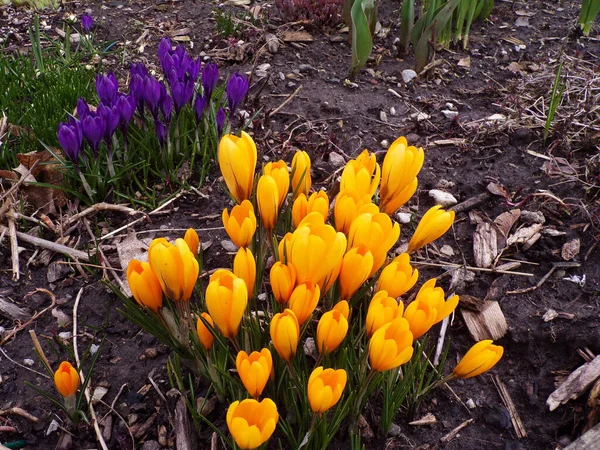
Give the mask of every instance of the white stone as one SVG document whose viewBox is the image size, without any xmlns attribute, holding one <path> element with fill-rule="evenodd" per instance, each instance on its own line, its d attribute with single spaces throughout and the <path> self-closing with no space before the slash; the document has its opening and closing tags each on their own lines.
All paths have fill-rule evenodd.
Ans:
<svg viewBox="0 0 600 450">
<path fill-rule="evenodd" d="M 332 166 L 336 168 L 343 167 L 346 163 L 346 162 L 343 156 L 335 152 L 331 152 L 329 155 L 329 161 Z"/>
<path fill-rule="evenodd" d="M 31 359 L 24 359 L 23 364 L 29 367 L 30 367 L 34 365 L 34 361 Z"/>
<path fill-rule="evenodd" d="M 403 81 L 407 84 L 411 82 L 412 80 L 418 76 L 418 75 L 414 70 L 410 69 L 406 69 L 401 72 Z"/>
<path fill-rule="evenodd" d="M 400 224 L 406 224 L 410 223 L 412 215 L 409 213 L 398 212 L 396 215 L 396 218 Z"/>
<path fill-rule="evenodd" d="M 457 199 L 451 194 L 441 190 L 433 189 L 429 191 L 429 196 L 433 198 L 435 202 L 443 207 L 452 206 L 458 203 Z"/>
<path fill-rule="evenodd" d="M 475 402 L 471 399 L 469 398 L 466 402 L 467 407 L 470 409 L 475 409 L 476 407 L 476 406 Z"/>
<path fill-rule="evenodd" d="M 453 119 L 459 115 L 458 111 L 446 110 L 441 110 L 442 114 L 448 119 Z"/>
<path fill-rule="evenodd" d="M 444 244 L 440 249 L 440 253 L 444 256 L 451 257 L 455 255 L 455 253 L 453 249 L 450 245 Z"/>
</svg>

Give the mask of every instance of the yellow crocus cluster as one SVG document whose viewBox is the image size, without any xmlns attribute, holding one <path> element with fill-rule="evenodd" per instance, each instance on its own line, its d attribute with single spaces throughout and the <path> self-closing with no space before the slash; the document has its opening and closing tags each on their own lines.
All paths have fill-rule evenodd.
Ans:
<svg viewBox="0 0 600 450">
<path fill-rule="evenodd" d="M 206 358 L 218 358 L 224 341 L 220 336 L 230 340 L 226 347 L 236 348 L 235 369 L 250 399 L 232 402 L 227 412 L 226 423 L 238 447 L 249 450 L 263 445 L 275 431 L 279 418 L 276 400 L 261 397 L 275 390 L 268 382 L 278 377 L 281 366 L 291 374 L 306 364 L 293 359 L 303 357 L 302 340 L 313 337 L 319 356 L 313 372 L 304 374 L 305 400 L 317 418 L 339 403 L 348 382 L 346 370 L 320 366 L 321 361 L 334 364 L 353 344 L 365 349 L 363 364 L 370 367 L 369 380 L 377 380 L 376 373 L 395 369 L 412 359 L 416 340 L 454 311 L 458 304 L 458 295 L 447 297 L 434 278 L 426 281 L 409 304 L 403 296 L 417 285 L 419 273 L 411 264 L 410 255 L 441 236 L 453 225 L 454 213 L 435 206 L 425 213 L 410 241 L 406 253 L 389 256 L 400 239 L 400 225 L 393 220 L 393 215 L 416 191 L 424 157 L 424 150 L 410 145 L 402 136 L 390 146 L 380 166 L 375 154 L 365 150 L 348 162 L 341 173 L 339 195 L 330 199 L 324 190 L 312 190 L 311 161 L 307 152 L 298 149 L 289 165 L 283 160 L 266 163 L 256 183 L 257 147 L 249 134 L 242 132 L 240 136 L 225 135 L 218 147 L 218 161 L 225 184 L 236 205 L 222 212 L 223 225 L 232 242 L 238 247 L 231 270 L 218 268 L 209 278 L 204 297 L 207 312 L 195 312 L 196 335 L 192 340 Z M 199 272 L 197 257 L 200 241 L 196 233 L 191 229 L 183 238 L 171 243 L 163 238 L 154 239 L 148 251 L 149 262 L 132 260 L 127 270 L 127 277 L 134 297 L 139 304 L 160 316 L 164 295 L 176 302 L 187 302 L 191 297 Z M 454 369 L 452 377 L 470 378 L 494 367 L 502 355 L 503 348 L 483 340 L 474 346 Z M 257 315 L 246 314 L 249 302 L 265 301 L 255 293 L 262 292 L 262 271 L 269 276 L 273 302 Z M 360 324 L 364 324 L 359 336 L 346 336 Z M 257 335 L 267 327 L 270 340 Z M 246 326 L 258 317 L 259 327 Z M 361 303 L 363 296 L 369 300 L 368 308 Z M 65 393 L 69 375 L 65 368 Z"/>
</svg>

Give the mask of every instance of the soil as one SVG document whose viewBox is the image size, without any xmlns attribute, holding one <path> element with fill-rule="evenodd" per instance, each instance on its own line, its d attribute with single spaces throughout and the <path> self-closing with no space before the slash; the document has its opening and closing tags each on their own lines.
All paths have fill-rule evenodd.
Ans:
<svg viewBox="0 0 600 450">
<path fill-rule="evenodd" d="M 448 262 L 475 267 L 473 240 L 478 218 L 493 218 L 512 209 L 543 213 L 545 231 L 534 245 L 514 244 L 501 256 L 522 262 L 512 271 L 531 273 L 534 277 L 478 271 L 455 290 L 459 294 L 500 301 L 509 329 L 499 343 L 505 347 L 505 357 L 490 374 L 451 384 L 455 394 L 441 388 L 425 400 L 413 418 L 399 414 L 397 435 L 363 441 L 368 448 L 522 449 L 537 450 L 563 447 L 578 437 L 588 425 L 587 393 L 550 413 L 545 403 L 559 378 L 585 363 L 578 349 L 600 354 L 600 203 L 598 199 L 598 130 L 582 130 L 564 120 L 571 113 L 567 103 L 558 108 L 557 126 L 544 144 L 542 124 L 531 118 L 532 100 L 540 97 L 548 103 L 558 59 L 564 58 L 570 75 L 597 73 L 600 53 L 597 27 L 587 39 L 573 32 L 580 2 L 497 1 L 490 21 L 474 23 L 467 51 L 457 47 L 436 52 L 434 68 L 406 85 L 401 71 L 414 68 L 413 53 L 401 60 L 394 45 L 400 15 L 398 2 L 383 0 L 378 4 L 381 26 L 392 30 L 375 38 L 374 56 L 353 82 L 346 82 L 351 53 L 346 34 L 333 29 L 325 31 L 306 22 L 286 23 L 271 2 L 258 2 L 267 19 L 247 25 L 240 40 L 218 38 L 212 13 L 216 5 L 207 2 L 119 1 L 107 2 L 68 2 L 61 11 L 40 13 L 49 24 L 58 25 L 65 14 L 90 12 L 96 21 L 97 39 L 127 46 L 126 61 L 107 59 L 104 64 L 125 75 L 130 59 L 156 66 L 156 48 L 161 35 L 187 27 L 193 54 L 205 53 L 218 61 L 223 73 L 254 71 L 246 110 L 251 114 L 261 108 L 251 130 L 260 152 L 259 161 L 281 157 L 289 162 L 296 147 L 308 151 L 314 163 L 313 181 L 335 191 L 336 155 L 348 160 L 366 148 L 381 154 L 396 137 L 406 135 L 410 143 L 425 147 L 426 163 L 419 177 L 419 191 L 410 204 L 410 212 L 421 214 L 434 203 L 428 192 L 436 187 L 448 190 L 460 203 L 486 192 L 490 181 L 504 190 L 506 196 L 491 194 L 474 207 L 458 214 L 454 230 L 417 258 L 424 263 Z M 110 405 L 122 389 L 114 408 L 137 433 L 134 445 L 123 422 L 113 415 L 109 448 L 156 448 L 164 433 L 173 446 L 172 404 L 164 404 L 169 385 L 165 365 L 169 350 L 121 317 L 119 300 L 100 281 L 102 271 L 80 272 L 68 265 L 50 265 L 62 270 L 56 281 L 48 282 L 49 267 L 26 264 L 36 249 L 29 245 L 20 253 L 21 281 L 11 282 L 10 248 L 5 238 L 0 251 L 0 296 L 33 313 L 50 305 L 50 296 L 35 289 L 49 289 L 56 298 L 57 309 L 71 318 L 78 291 L 84 289 L 77 312 L 80 351 L 105 337 L 91 383 L 109 388 L 104 401 Z M 0 410 L 17 406 L 39 418 L 36 424 L 18 415 L 0 415 L 0 425 L 13 426 L 14 432 L 0 431 L 0 443 L 25 439 L 27 449 L 55 449 L 63 431 L 46 432 L 55 417 L 52 405 L 23 382 L 49 389 L 51 382 L 37 373 L 42 372 L 27 331 L 35 330 L 53 367 L 64 357 L 59 334 L 73 329 L 48 311 L 18 332 L 15 337 L 0 348 Z M 206 251 L 206 269 L 230 266 L 232 257 L 219 244 L 226 236 L 220 225 L 220 211 L 227 201 L 214 172 L 199 194 L 191 192 L 178 198 L 164 212 L 132 227 L 141 237 L 180 236 L 189 225 L 197 229 L 203 242 L 213 241 Z M 474 343 L 459 312 L 449 327 L 451 363 Z M 528 436 L 519 439 L 494 384 L 494 375 L 505 382 Z M 264 48 L 264 29 L 281 37 L 283 32 L 305 30 L 313 37 L 311 42 L 281 42 L 276 54 Z M 569 267 L 558 267 L 540 287 L 522 294 L 509 292 L 534 287 L 561 258 L 562 245 L 577 238 L 581 246 Z M 32 14 L 8 6 L 0 8 L 0 26 L 20 30 L 22 39 Z M 420 281 L 438 275 L 445 290 L 450 286 L 450 265 L 420 265 Z M 71 449 L 96 448 L 93 428 L 81 425 L 72 435 Z M 121 213 L 97 215 L 98 228 L 117 228 L 133 220 Z M 211 431 L 206 426 L 195 431 L 199 449 L 209 445 Z M 425 426 L 410 426 L 408 422 L 432 412 L 438 422 Z M 446 443 L 440 438 L 468 419 L 473 419 L 455 438 Z M 115 238 L 105 250 L 109 262 L 118 268 Z M 225 430 L 223 404 L 212 416 L 217 426 Z M 0 326 L 9 331 L 18 325 L 0 314 Z M 301 90 L 282 110 L 270 114 L 300 86 Z M 542 317 L 551 309 L 564 314 L 547 322 Z M 400 245 L 404 243 L 413 225 L 404 225 Z M 532 81 L 546 77 L 542 93 Z M 576 172 L 552 170 L 560 162 Z M 439 253 L 444 244 L 453 248 L 454 255 Z M 104 404 L 97 404 L 100 418 L 109 411 Z M 586 277 L 582 284 L 564 279 L 573 276 Z M 442 110 L 457 110 L 456 118 L 447 118 Z M 516 19 L 528 17 L 527 26 L 515 26 Z M 86 230 L 81 225 L 82 244 L 89 240 Z M 348 448 L 348 443 L 340 439 L 336 448 Z M 53 262 L 67 261 L 61 255 L 54 255 Z M 494 124 L 489 117 L 502 114 Z"/>
</svg>

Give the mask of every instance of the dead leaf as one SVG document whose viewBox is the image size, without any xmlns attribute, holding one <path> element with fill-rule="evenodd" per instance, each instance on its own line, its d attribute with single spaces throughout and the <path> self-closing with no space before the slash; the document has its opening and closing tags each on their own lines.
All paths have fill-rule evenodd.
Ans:
<svg viewBox="0 0 600 450">
<path fill-rule="evenodd" d="M 546 161 L 542 166 L 542 170 L 551 177 L 554 176 L 566 175 L 569 176 L 577 176 L 577 172 L 576 167 L 564 158 L 560 157 L 555 157 L 550 161 Z"/>
<path fill-rule="evenodd" d="M 284 42 L 312 42 L 313 40 L 312 35 L 305 31 L 284 31 L 281 37 Z"/>
<path fill-rule="evenodd" d="M 251 1 L 252 0 L 227 0 L 226 3 L 229 4 L 237 6 L 245 6 L 250 5 Z"/>
<path fill-rule="evenodd" d="M 51 311 L 52 316 L 56 318 L 59 329 L 60 328 L 66 327 L 70 325 L 71 321 L 71 317 L 66 314 L 59 309 L 57 308 L 56 308 Z"/>
<path fill-rule="evenodd" d="M 505 212 L 499 215 L 494 221 L 497 226 L 499 231 L 502 233 L 504 240 L 508 237 L 510 230 L 519 218 L 521 213 L 520 209 L 513 209 L 513 210 Z M 504 248 L 505 244 L 499 246 L 500 248 Z"/>
<path fill-rule="evenodd" d="M 565 243 L 562 248 L 561 253 L 563 260 L 568 261 L 572 259 L 580 253 L 580 240 L 576 238 Z"/>
<path fill-rule="evenodd" d="M 480 268 L 490 268 L 498 254 L 497 237 L 496 227 L 492 224 L 488 222 L 479 223 L 473 236 L 473 249 L 475 265 Z"/>
<path fill-rule="evenodd" d="M 256 5 L 250 8 L 250 12 L 255 20 L 257 20 L 260 18 L 260 14 L 262 10 L 262 8 L 260 5 Z"/>
<path fill-rule="evenodd" d="M 491 194 L 496 195 L 503 197 L 508 200 L 511 200 L 511 196 L 509 191 L 505 186 L 495 182 L 491 182 L 487 185 L 487 189 Z"/>
</svg>

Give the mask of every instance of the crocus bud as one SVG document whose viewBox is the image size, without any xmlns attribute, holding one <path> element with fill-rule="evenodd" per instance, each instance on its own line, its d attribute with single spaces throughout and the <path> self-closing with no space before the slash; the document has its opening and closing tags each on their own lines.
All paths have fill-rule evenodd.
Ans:
<svg viewBox="0 0 600 450">
<path fill-rule="evenodd" d="M 135 112 L 136 105 L 136 101 L 133 95 L 128 95 L 120 94 L 117 101 L 116 105 L 120 115 L 120 123 L 122 127 L 126 128 L 132 119 Z"/>
<path fill-rule="evenodd" d="M 105 121 L 101 115 L 94 113 L 89 113 L 82 121 L 81 123 L 83 135 L 90 146 L 96 158 L 98 155 L 98 149 L 104 135 L 105 129 Z"/>
<path fill-rule="evenodd" d="M 80 98 L 79 98 L 77 102 L 76 111 L 77 111 L 77 115 L 80 121 L 84 121 L 83 120 L 90 112 L 89 106 L 85 100 L 86 99 Z"/>
<path fill-rule="evenodd" d="M 172 52 L 172 45 L 171 40 L 167 37 L 162 37 L 159 43 L 158 50 L 158 58 L 165 73 L 167 72 L 163 63 L 164 59 L 168 55 Z"/>
<path fill-rule="evenodd" d="M 140 305 L 149 309 L 156 313 L 162 307 L 163 293 L 160 282 L 152 270 L 149 263 L 132 259 L 128 265 L 126 274 L 128 283 L 133 296 Z"/>
<path fill-rule="evenodd" d="M 316 344 L 319 353 L 323 353 L 328 354 L 336 350 L 347 334 L 349 324 L 346 317 L 338 310 L 334 309 L 323 314 L 320 319 L 317 326 Z"/>
<path fill-rule="evenodd" d="M 231 338 L 237 335 L 242 318 L 245 312 L 248 301 L 248 292 L 245 281 L 238 277 L 230 271 L 221 269 L 214 272 L 210 279 L 206 292 L 205 299 L 207 308 L 217 328 L 225 338 Z"/>
<path fill-rule="evenodd" d="M 215 63 L 208 63 L 204 68 L 202 72 L 202 83 L 203 91 L 205 99 L 210 100 L 215 87 L 218 81 L 219 74 L 218 67 Z"/>
<path fill-rule="evenodd" d="M 194 102 L 194 111 L 195 117 L 197 124 L 200 124 L 202 119 L 207 102 L 207 97 L 205 96 L 197 95 Z"/>
<path fill-rule="evenodd" d="M 380 372 L 396 368 L 410 360 L 413 354 L 413 337 L 407 321 L 403 318 L 399 318 L 381 327 L 374 333 L 369 342 L 369 360 L 372 369 Z"/>
<path fill-rule="evenodd" d="M 424 246 L 434 241 L 443 235 L 452 225 L 455 215 L 455 211 L 446 211 L 442 209 L 440 205 L 436 205 L 428 210 L 423 216 L 420 221 L 409 243 L 408 252 L 411 253 Z"/>
<path fill-rule="evenodd" d="M 348 247 L 350 248 L 362 245 L 369 249 L 373 256 L 373 266 L 369 275 L 370 276 L 374 275 L 382 266 L 386 259 L 387 253 L 396 243 L 400 234 L 400 227 L 397 223 L 393 223 L 389 216 L 383 213 L 372 214 L 364 213 L 355 218 L 350 227 L 348 238 Z"/>
<path fill-rule="evenodd" d="M 370 276 L 374 261 L 373 256 L 367 247 L 362 245 L 350 249 L 343 257 L 339 278 L 341 294 L 341 298 L 347 300 L 351 298 L 354 294 Z"/>
<path fill-rule="evenodd" d="M 276 183 L 279 196 L 278 207 L 281 208 L 288 194 L 290 181 L 289 173 L 287 164 L 282 160 L 275 162 L 270 162 L 265 165 L 262 174 L 272 176 Z"/>
<path fill-rule="evenodd" d="M 249 200 L 243 200 L 240 205 L 234 206 L 230 214 L 228 210 L 224 208 L 222 215 L 222 220 L 226 231 L 231 240 L 239 247 L 245 247 L 249 246 L 256 230 L 257 224 L 256 218 L 252 204 Z"/>
<path fill-rule="evenodd" d="M 391 215 L 413 195 L 417 187 L 417 182 L 416 178 L 423 165 L 424 159 L 424 153 L 422 148 L 417 148 L 413 146 L 409 146 L 405 137 L 400 137 L 392 143 L 387 152 L 383 162 L 380 193 L 380 208 L 382 212 Z"/>
<path fill-rule="evenodd" d="M 197 329 L 198 337 L 205 350 L 209 351 L 213 344 L 214 336 L 209 328 L 205 324 L 202 320 L 203 318 L 209 323 L 211 327 L 214 327 L 214 322 L 211 316 L 208 313 L 204 312 L 201 314 L 201 318 L 198 318 L 197 323 Z"/>
<path fill-rule="evenodd" d="M 61 396 L 65 397 L 65 398 L 73 396 L 77 391 L 80 381 L 79 375 L 76 369 L 67 361 L 63 361 L 54 375 L 55 386 Z"/>
<path fill-rule="evenodd" d="M 279 196 L 277 184 L 273 177 L 268 175 L 264 175 L 259 178 L 257 189 L 257 194 L 256 194 L 260 217 L 264 227 L 267 231 L 272 231 L 277 223 L 279 203 Z"/>
<path fill-rule="evenodd" d="M 145 103 L 147 104 L 155 120 L 158 118 L 159 103 L 161 95 L 161 87 L 159 82 L 153 77 L 148 76 L 144 79 L 144 83 L 143 90 Z"/>
<path fill-rule="evenodd" d="M 340 399 L 347 382 L 347 374 L 345 370 L 341 369 L 337 370 L 329 368 L 325 369 L 321 366 L 315 369 L 310 375 L 308 383 L 307 391 L 309 402 L 314 413 L 321 413 L 325 412 L 337 404 Z"/>
<path fill-rule="evenodd" d="M 378 187 L 381 175 L 381 170 L 374 153 L 369 154 L 368 150 L 364 150 L 355 160 L 350 160 L 346 165 L 342 173 L 340 184 L 340 191 L 347 190 L 353 192 L 360 198 L 367 195 L 370 200 Z"/>
<path fill-rule="evenodd" d="M 248 78 L 238 73 L 234 73 L 229 79 L 226 86 L 226 91 L 229 107 L 230 113 L 230 117 L 233 117 L 236 109 L 243 100 L 248 92 L 249 84 Z"/>
<path fill-rule="evenodd" d="M 350 320 L 349 319 L 350 310 L 348 302 L 346 300 L 342 300 L 337 303 L 336 303 L 332 309 L 340 312 L 346 319 L 346 320 Z"/>
<path fill-rule="evenodd" d="M 283 305 L 287 303 L 294 289 L 296 281 L 296 270 L 292 264 L 284 264 L 280 261 L 276 261 L 270 269 L 270 282 L 273 293 L 277 301 Z"/>
<path fill-rule="evenodd" d="M 375 294 L 370 303 L 368 308 L 366 320 L 366 330 L 369 337 L 385 324 L 390 323 L 394 320 L 402 317 L 404 310 L 404 305 L 403 303 L 388 295 L 387 291 L 380 291 Z"/>
<path fill-rule="evenodd" d="M 119 111 L 117 107 L 111 107 L 107 106 L 100 102 L 97 107 L 97 114 L 103 118 L 104 124 L 104 132 L 103 137 L 106 143 L 109 143 L 113 135 L 119 124 L 120 120 L 120 115 Z"/>
<path fill-rule="evenodd" d="M 197 280 L 199 272 L 199 265 L 194 254 L 190 250 L 186 242 L 182 239 L 177 239 L 174 245 L 170 243 L 164 238 L 157 238 L 152 241 L 148 250 L 148 257 L 150 266 L 153 272 L 157 275 L 163 291 L 171 300 L 178 301 L 188 301 L 190 298 Z"/>
<path fill-rule="evenodd" d="M 335 199 L 334 212 L 335 226 L 336 230 L 348 235 L 352 223 L 357 216 L 366 213 L 375 214 L 379 213 L 379 209 L 376 205 L 372 203 L 369 196 L 365 195 L 360 198 L 358 194 L 348 190 L 342 190 Z"/>
<path fill-rule="evenodd" d="M 270 327 L 270 335 L 274 346 L 277 352 L 282 359 L 289 362 L 294 358 L 298 344 L 300 332 L 300 326 L 297 318 L 292 310 L 287 309 L 282 313 L 275 314 L 271 320 Z"/>
<path fill-rule="evenodd" d="M 318 284 L 309 281 L 297 285 L 293 290 L 288 303 L 289 307 L 295 314 L 298 320 L 299 325 L 302 326 L 307 319 L 308 319 L 315 309 L 320 297 L 320 289 Z"/>
<path fill-rule="evenodd" d="M 160 88 L 161 92 L 159 102 L 159 108 L 163 116 L 164 120 L 167 125 L 170 123 L 173 109 L 173 98 L 169 95 L 165 85 L 163 82 L 160 82 Z"/>
<path fill-rule="evenodd" d="M 447 300 L 445 300 L 445 295 L 444 291 L 440 286 L 436 287 L 436 278 L 429 280 L 423 284 L 416 296 L 415 300 L 418 299 L 422 302 L 428 302 L 436 311 L 436 318 L 434 324 L 440 322 L 454 311 L 458 305 L 459 299 L 459 295 L 454 295 Z"/>
<path fill-rule="evenodd" d="M 309 198 L 303 193 L 297 196 L 292 207 L 292 220 L 295 228 L 297 228 L 300 222 L 311 212 L 317 212 L 323 215 L 324 219 L 327 219 L 329 212 L 329 199 L 326 192 L 320 189 L 319 191 L 312 193 Z"/>
<path fill-rule="evenodd" d="M 256 266 L 255 259 L 249 248 L 240 248 L 236 254 L 233 264 L 233 273 L 244 281 L 246 285 L 249 296 L 253 296 L 256 274 Z"/>
<path fill-rule="evenodd" d="M 164 146 L 165 140 L 166 129 L 164 123 L 159 119 L 158 118 L 155 122 L 155 131 L 157 138 L 158 141 L 161 147 Z"/>
<path fill-rule="evenodd" d="M 252 138 L 246 132 L 242 131 L 240 137 L 230 134 L 223 136 L 220 142 L 218 150 L 218 160 L 220 169 L 229 191 L 232 197 L 239 203 L 250 198 L 252 192 L 257 158 L 257 153 L 256 146 Z"/>
<path fill-rule="evenodd" d="M 311 172 L 310 174 L 311 166 L 310 156 L 304 151 L 297 150 L 292 160 L 292 172 L 291 189 L 295 199 L 303 192 L 307 197 L 312 185 Z"/>
<path fill-rule="evenodd" d="M 81 16 L 81 25 L 83 30 L 85 34 L 89 34 L 89 33 L 93 26 L 93 20 L 91 16 L 87 14 L 85 14 Z"/>
<path fill-rule="evenodd" d="M 58 128 L 58 140 L 64 152 L 75 165 L 78 166 L 78 161 L 82 146 L 83 135 L 81 123 L 72 117 L 69 118 L 67 123 L 61 122 Z"/>
<path fill-rule="evenodd" d="M 261 394 L 271 374 L 272 366 L 272 357 L 269 349 L 263 348 L 260 352 L 254 351 L 249 355 L 244 351 L 240 351 L 236 358 L 236 367 L 241 380 L 249 394 L 254 398 L 258 398 Z"/>
<path fill-rule="evenodd" d="M 96 88 L 97 94 L 103 104 L 109 107 L 112 107 L 116 100 L 118 89 L 118 82 L 113 72 L 110 72 L 106 75 L 102 75 L 98 74 L 96 78 Z"/>
<path fill-rule="evenodd" d="M 187 243 L 190 250 L 194 255 L 197 255 L 198 253 L 200 241 L 199 237 L 197 233 L 193 228 L 189 228 L 186 232 L 184 236 L 184 241 Z"/>
<path fill-rule="evenodd" d="M 387 291 L 388 295 L 392 297 L 397 298 L 410 290 L 415 284 L 418 278 L 418 269 L 413 269 L 410 263 L 410 256 L 406 253 L 402 253 L 387 265 L 382 271 L 378 279 L 375 290 L 378 291 L 383 290 Z"/>
<path fill-rule="evenodd" d="M 259 402 L 253 399 L 248 399 L 241 401 L 236 401 L 230 405 L 227 411 L 226 421 L 230 432 L 234 439 L 237 445 L 241 449 L 254 449 L 260 446 L 270 438 L 276 427 L 279 417 L 275 403 L 270 398 L 266 398 Z"/>
<path fill-rule="evenodd" d="M 453 375 L 458 378 L 470 378 L 481 374 L 489 370 L 501 359 L 504 350 L 502 346 L 493 345 L 491 340 L 482 340 L 474 345 L 464 356 L 453 371 Z"/>
</svg>

